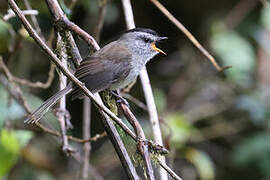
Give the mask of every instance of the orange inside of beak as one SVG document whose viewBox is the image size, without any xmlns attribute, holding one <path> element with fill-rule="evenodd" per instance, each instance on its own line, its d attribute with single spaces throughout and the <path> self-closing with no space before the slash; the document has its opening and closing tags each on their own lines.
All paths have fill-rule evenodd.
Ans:
<svg viewBox="0 0 270 180">
<path fill-rule="evenodd" d="M 160 49 L 156 47 L 156 45 L 154 41 L 151 45 L 151 48 L 156 51 L 165 55 L 166 55 L 166 53 Z"/>
</svg>

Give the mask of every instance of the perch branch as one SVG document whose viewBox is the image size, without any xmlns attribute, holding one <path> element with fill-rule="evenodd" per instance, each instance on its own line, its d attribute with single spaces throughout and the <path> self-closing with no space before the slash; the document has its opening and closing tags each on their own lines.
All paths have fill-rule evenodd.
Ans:
<svg viewBox="0 0 270 180">
<path fill-rule="evenodd" d="M 131 111 L 130 110 L 125 104 L 121 103 L 120 105 L 122 110 L 123 110 L 124 114 L 135 130 L 137 137 L 137 148 L 144 161 L 146 170 L 147 179 L 152 180 L 154 180 L 155 179 L 153 170 L 150 157 L 148 144 L 144 134 L 143 130 L 138 121 Z"/>
</svg>

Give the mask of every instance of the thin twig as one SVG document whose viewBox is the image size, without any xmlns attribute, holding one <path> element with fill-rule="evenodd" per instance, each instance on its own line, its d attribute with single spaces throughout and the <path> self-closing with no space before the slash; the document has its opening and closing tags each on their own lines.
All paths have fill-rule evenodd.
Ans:
<svg viewBox="0 0 270 180">
<path fill-rule="evenodd" d="M 108 133 L 104 132 L 100 134 L 97 134 L 94 136 L 90 138 L 86 139 L 82 139 L 71 136 L 67 136 L 68 139 L 75 142 L 80 143 L 95 142 L 100 139 L 107 136 L 107 134 Z M 61 134 L 57 131 L 52 130 L 46 127 L 40 123 L 38 122 L 34 123 L 41 129 L 45 132 L 54 136 L 62 137 L 61 136 Z"/>
<path fill-rule="evenodd" d="M 9 91 L 12 96 L 14 96 L 18 103 L 22 105 L 27 113 L 30 114 L 31 112 L 31 110 L 29 106 L 26 101 L 25 97 L 23 95 L 21 88 L 14 83 L 12 74 L 10 72 L 4 63 L 2 58 L 0 55 L 0 69 L 2 69 L 8 80 L 10 84 L 11 85 L 7 87 L 9 87 Z"/>
<path fill-rule="evenodd" d="M 38 23 L 37 18 L 33 15 L 30 16 L 30 17 L 34 27 L 37 32 L 44 41 L 45 39 L 43 35 L 40 27 Z M 24 2 L 24 4 L 28 10 L 32 10 L 32 8 L 28 0 L 23 0 Z"/>
<path fill-rule="evenodd" d="M 9 9 L 7 14 L 3 16 L 3 20 L 7 21 L 8 20 L 17 16 L 15 14 L 11 9 Z M 38 11 L 36 10 L 24 10 L 21 12 L 25 15 L 29 15 L 34 16 L 38 15 Z"/>
<path fill-rule="evenodd" d="M 122 96 L 127 99 L 129 100 L 137 106 L 146 111 L 148 111 L 148 109 L 146 105 L 138 99 L 127 93 L 121 93 L 121 97 Z"/>
<path fill-rule="evenodd" d="M 73 62 L 76 67 L 79 66 L 79 65 L 82 60 L 79 51 L 72 35 L 71 32 L 67 31 L 59 26 L 58 25 L 56 22 L 58 22 L 62 17 L 66 17 L 60 6 L 57 1 L 53 0 L 46 0 L 46 2 L 53 17 L 54 24 L 54 28 L 55 26 L 57 30 L 64 38 L 63 40 L 68 44 L 67 49 L 67 50 L 69 54 L 72 58 Z"/>
<path fill-rule="evenodd" d="M 87 139 L 88 138 L 90 137 L 91 129 L 91 102 L 89 98 L 85 97 L 83 103 L 83 123 L 82 127 L 83 131 L 83 138 Z M 89 142 L 90 143 L 85 143 L 83 147 L 84 154 L 83 155 L 82 173 L 82 179 L 84 180 L 88 179 L 88 174 L 90 164 L 89 164 L 91 148 L 91 143 Z"/>
<path fill-rule="evenodd" d="M 181 178 L 169 167 L 161 160 L 159 158 L 158 161 L 161 167 L 163 167 L 168 173 L 169 174 L 170 174 L 172 178 L 178 180 L 182 180 L 182 178 Z"/>
<path fill-rule="evenodd" d="M 67 114 L 66 105 L 66 97 L 65 95 L 61 97 L 59 103 L 59 108 L 56 113 L 56 116 L 60 124 L 61 133 L 62 139 L 62 151 L 68 155 L 75 151 L 69 146 L 68 141 L 67 135 L 66 133 L 68 128 L 68 124 L 72 124 L 70 123 L 66 123 L 70 121 L 70 115 L 69 117 L 65 114 Z M 56 46 L 57 52 L 59 57 L 62 62 L 62 64 L 66 69 L 67 67 L 67 54 L 64 42 L 59 32 L 57 34 L 57 42 Z M 67 79 L 61 71 L 59 74 L 59 89 L 60 91 L 64 89 L 65 88 L 67 83 Z"/>
<path fill-rule="evenodd" d="M 40 88 L 45 89 L 49 87 L 53 81 L 54 77 L 55 64 L 51 63 L 49 72 L 48 73 L 48 78 L 46 82 L 45 83 L 39 82 L 41 81 L 33 82 L 32 82 L 28 80 L 19 78 L 15 76 L 13 76 L 14 78 L 14 82 L 18 83 L 18 84 L 30 87 L 36 88 Z"/>
<path fill-rule="evenodd" d="M 91 100 L 87 97 L 85 97 L 83 103 L 83 128 L 82 126 L 83 132 L 83 138 L 87 139 L 88 138 L 90 137 L 91 131 Z M 84 151 L 82 169 L 81 176 L 84 180 L 88 179 L 89 170 L 90 162 L 91 147 L 91 143 L 89 142 L 90 143 L 85 143 L 83 149 Z M 107 3 L 103 2 L 100 7 L 99 10 L 99 15 L 98 19 L 94 33 L 94 38 L 95 38 L 98 43 L 100 38 L 100 33 L 102 29 L 104 22 L 105 15 L 106 11 L 106 4 Z"/>
<path fill-rule="evenodd" d="M 195 46 L 196 47 L 201 51 L 204 56 L 206 56 L 218 71 L 223 71 L 226 69 L 230 68 L 230 66 L 226 66 L 221 68 L 217 63 L 212 55 L 204 48 L 190 32 L 174 17 L 158 0 L 150 0 L 166 17 L 182 31 Z"/>
</svg>

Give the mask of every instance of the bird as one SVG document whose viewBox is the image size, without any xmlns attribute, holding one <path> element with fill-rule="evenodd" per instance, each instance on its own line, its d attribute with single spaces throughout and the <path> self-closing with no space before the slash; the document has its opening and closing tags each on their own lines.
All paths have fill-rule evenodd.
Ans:
<svg viewBox="0 0 270 180">
<path fill-rule="evenodd" d="M 125 87 L 136 79 L 142 69 L 150 59 L 160 53 L 166 55 L 166 53 L 157 47 L 155 43 L 169 38 L 161 36 L 155 31 L 147 28 L 135 28 L 125 32 L 116 40 L 106 45 L 102 48 L 84 59 L 75 71 L 75 77 L 79 79 L 93 94 L 107 89 L 112 91 L 116 91 Z M 47 100 L 38 108 L 34 112 L 30 114 L 24 122 L 27 123 L 34 123 L 39 121 L 43 116 L 60 98 L 69 93 L 71 93 L 72 99 L 83 98 L 84 94 L 80 88 L 71 82 L 64 89 L 58 92 Z"/>
</svg>

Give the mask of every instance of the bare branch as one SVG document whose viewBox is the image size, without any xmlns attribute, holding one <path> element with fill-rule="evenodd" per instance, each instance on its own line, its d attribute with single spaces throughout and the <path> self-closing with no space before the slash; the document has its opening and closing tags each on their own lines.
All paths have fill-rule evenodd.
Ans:
<svg viewBox="0 0 270 180">
<path fill-rule="evenodd" d="M 66 133 L 69 124 L 72 124 L 68 121 L 70 121 L 70 116 L 65 115 L 68 113 L 69 114 L 66 109 L 66 97 L 64 94 L 64 96 L 60 98 L 59 105 L 59 107 L 56 113 L 57 118 L 60 124 L 61 133 L 62 139 L 62 151 L 68 155 L 75 151 L 69 146 L 68 142 L 68 139 Z M 64 67 L 67 68 L 67 54 L 66 49 L 61 36 L 59 32 L 57 34 L 57 43 L 56 48 L 58 51 L 58 55 L 61 60 Z M 60 91 L 64 89 L 65 88 L 67 83 L 67 80 L 66 75 L 65 77 L 61 71 L 59 74 L 59 89 Z"/>
<path fill-rule="evenodd" d="M 43 35 L 40 27 L 38 23 L 37 18 L 33 15 L 30 16 L 30 17 L 34 27 L 35 28 L 37 32 L 44 41 L 45 39 Z M 28 0 L 23 0 L 25 5 L 28 10 L 32 10 L 31 6 Z"/>
<path fill-rule="evenodd" d="M 171 168 L 166 165 L 162 160 L 158 159 L 158 161 L 161 167 L 163 167 L 168 173 L 169 174 L 170 174 L 172 178 L 178 180 L 182 180 L 182 178 L 181 178 L 172 170 L 171 169 Z"/>
<path fill-rule="evenodd" d="M 15 14 L 11 9 L 9 9 L 7 14 L 3 16 L 3 20 L 7 21 L 8 20 L 17 16 Z M 38 15 L 39 12 L 36 10 L 24 10 L 21 12 L 25 15 L 35 16 Z"/>
<path fill-rule="evenodd" d="M 138 99 L 127 93 L 121 93 L 122 96 L 127 99 L 134 103 L 135 105 L 146 111 L 148 111 L 148 109 L 146 105 Z"/>
<path fill-rule="evenodd" d="M 226 69 L 230 68 L 230 66 L 226 66 L 221 68 L 217 63 L 212 55 L 204 48 L 190 32 L 174 17 L 158 0 L 150 0 L 166 17 L 182 31 L 195 46 L 196 47 L 201 51 L 204 56 L 206 56 L 218 71 L 223 71 Z"/>
<path fill-rule="evenodd" d="M 154 180 L 155 179 L 153 170 L 150 157 L 148 144 L 144 134 L 143 130 L 138 121 L 131 111 L 130 110 L 125 104 L 121 103 L 120 105 L 125 115 L 128 120 L 132 125 L 136 132 L 137 138 L 137 148 L 140 154 L 143 158 L 145 164 L 147 179 L 152 180 Z"/>
<path fill-rule="evenodd" d="M 83 131 L 83 138 L 87 139 L 88 138 L 90 137 L 91 129 L 91 102 L 89 98 L 85 97 L 83 103 L 83 123 L 82 127 Z M 90 156 L 91 146 L 90 141 L 89 143 L 85 143 L 83 147 L 84 153 L 83 158 L 82 175 L 82 179 L 85 180 L 88 178 L 89 166 L 91 165 L 89 164 Z"/>
<path fill-rule="evenodd" d="M 53 81 L 54 77 L 55 64 L 51 63 L 49 72 L 48 73 L 48 78 L 46 82 L 44 83 L 38 81 L 36 82 L 32 82 L 28 80 L 24 79 L 21 79 L 17 77 L 13 76 L 14 80 L 13 78 L 14 82 L 15 82 L 21 85 L 24 85 L 30 87 L 36 88 L 40 88 L 45 89 L 49 87 Z"/>
</svg>

